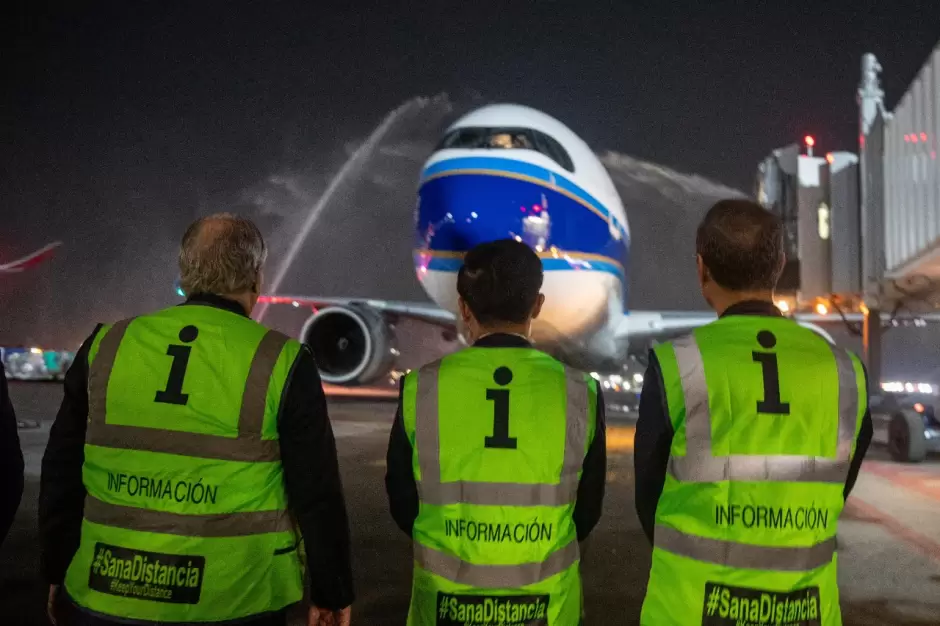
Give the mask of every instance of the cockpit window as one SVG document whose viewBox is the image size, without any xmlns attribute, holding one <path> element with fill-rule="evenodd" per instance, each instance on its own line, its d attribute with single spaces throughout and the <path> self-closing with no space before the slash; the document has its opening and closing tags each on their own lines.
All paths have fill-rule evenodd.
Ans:
<svg viewBox="0 0 940 626">
<path fill-rule="evenodd" d="M 441 141 L 435 149 L 522 149 L 536 151 L 550 158 L 566 170 L 573 172 L 574 166 L 569 155 L 559 142 L 544 133 L 530 129 L 508 128 L 460 128 L 448 133 Z"/>
</svg>

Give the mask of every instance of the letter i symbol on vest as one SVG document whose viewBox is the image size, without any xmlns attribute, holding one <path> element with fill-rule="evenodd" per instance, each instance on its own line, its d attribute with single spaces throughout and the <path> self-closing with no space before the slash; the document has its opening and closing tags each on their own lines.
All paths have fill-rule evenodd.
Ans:
<svg viewBox="0 0 940 626">
<path fill-rule="evenodd" d="M 187 345 L 170 344 L 165 353 L 173 358 L 165 390 L 156 391 L 155 402 L 182 405 L 186 405 L 188 401 L 188 394 L 181 393 L 192 347 Z M 198 327 L 189 324 L 179 331 L 179 339 L 184 343 L 192 343 L 198 336 Z"/>
<path fill-rule="evenodd" d="M 772 352 L 764 352 L 752 351 L 753 360 L 761 364 L 763 383 L 763 399 L 757 402 L 757 413 L 785 415 L 790 415 L 790 404 L 781 401 L 777 355 Z M 761 330 L 757 335 L 757 341 L 765 349 L 775 348 L 776 343 L 776 337 L 770 330 Z"/>
<path fill-rule="evenodd" d="M 517 449 L 517 439 L 509 436 L 509 421 L 510 389 L 486 389 L 486 398 L 493 402 L 494 414 L 494 420 L 493 435 L 485 437 L 484 446 L 488 448 Z M 507 366 L 501 366 L 494 371 L 493 376 L 494 382 L 503 387 L 511 383 L 513 376 L 512 372 Z"/>
</svg>

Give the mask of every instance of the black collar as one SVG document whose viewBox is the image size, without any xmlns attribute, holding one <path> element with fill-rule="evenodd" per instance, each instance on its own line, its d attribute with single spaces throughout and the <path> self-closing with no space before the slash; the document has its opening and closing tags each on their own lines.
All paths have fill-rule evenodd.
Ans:
<svg viewBox="0 0 940 626">
<path fill-rule="evenodd" d="M 494 333 L 485 336 L 477 340 L 472 346 L 477 347 L 525 348 L 533 347 L 527 339 L 517 335 L 505 333 Z"/>
<path fill-rule="evenodd" d="M 190 296 L 181 306 L 190 305 L 197 305 L 208 306 L 228 311 L 245 317 L 249 317 L 243 306 L 239 303 L 233 300 L 217 295 L 206 293 L 197 293 Z"/>
<path fill-rule="evenodd" d="M 723 318 L 727 316 L 738 315 L 782 317 L 780 310 L 771 302 L 759 300 L 747 300 L 735 304 L 726 309 L 720 317 Z"/>
</svg>

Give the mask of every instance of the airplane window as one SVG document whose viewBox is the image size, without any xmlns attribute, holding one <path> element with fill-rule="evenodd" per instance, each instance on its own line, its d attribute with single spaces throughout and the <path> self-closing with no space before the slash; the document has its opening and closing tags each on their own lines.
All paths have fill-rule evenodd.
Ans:
<svg viewBox="0 0 940 626">
<path fill-rule="evenodd" d="M 573 172 L 574 168 L 569 155 L 557 141 L 543 133 L 529 129 L 487 128 L 461 128 L 453 131 L 445 136 L 435 149 L 522 149 L 536 151 L 550 158 L 567 170 Z"/>
<path fill-rule="evenodd" d="M 545 153 L 567 170 L 573 172 L 574 170 L 573 162 L 565 149 L 553 138 L 543 133 L 537 133 L 538 140 L 544 145 L 544 149 L 540 151 Z"/>
</svg>

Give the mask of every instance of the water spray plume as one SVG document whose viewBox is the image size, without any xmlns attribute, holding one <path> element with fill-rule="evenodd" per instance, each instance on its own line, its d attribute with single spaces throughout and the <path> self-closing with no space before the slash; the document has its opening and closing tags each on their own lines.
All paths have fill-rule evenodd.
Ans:
<svg viewBox="0 0 940 626">
<path fill-rule="evenodd" d="M 271 283 L 265 290 L 268 294 L 275 295 L 300 250 L 313 228 L 323 210 L 329 203 L 337 191 L 352 175 L 360 172 L 368 158 L 400 118 L 410 109 L 416 106 L 421 106 L 426 102 L 426 98 L 416 98 L 406 102 L 390 112 L 353 154 L 347 160 L 331 179 L 324 191 L 310 211 L 278 268 Z M 260 304 L 256 319 L 260 322 L 267 310 L 270 301 L 265 301 Z"/>
</svg>

